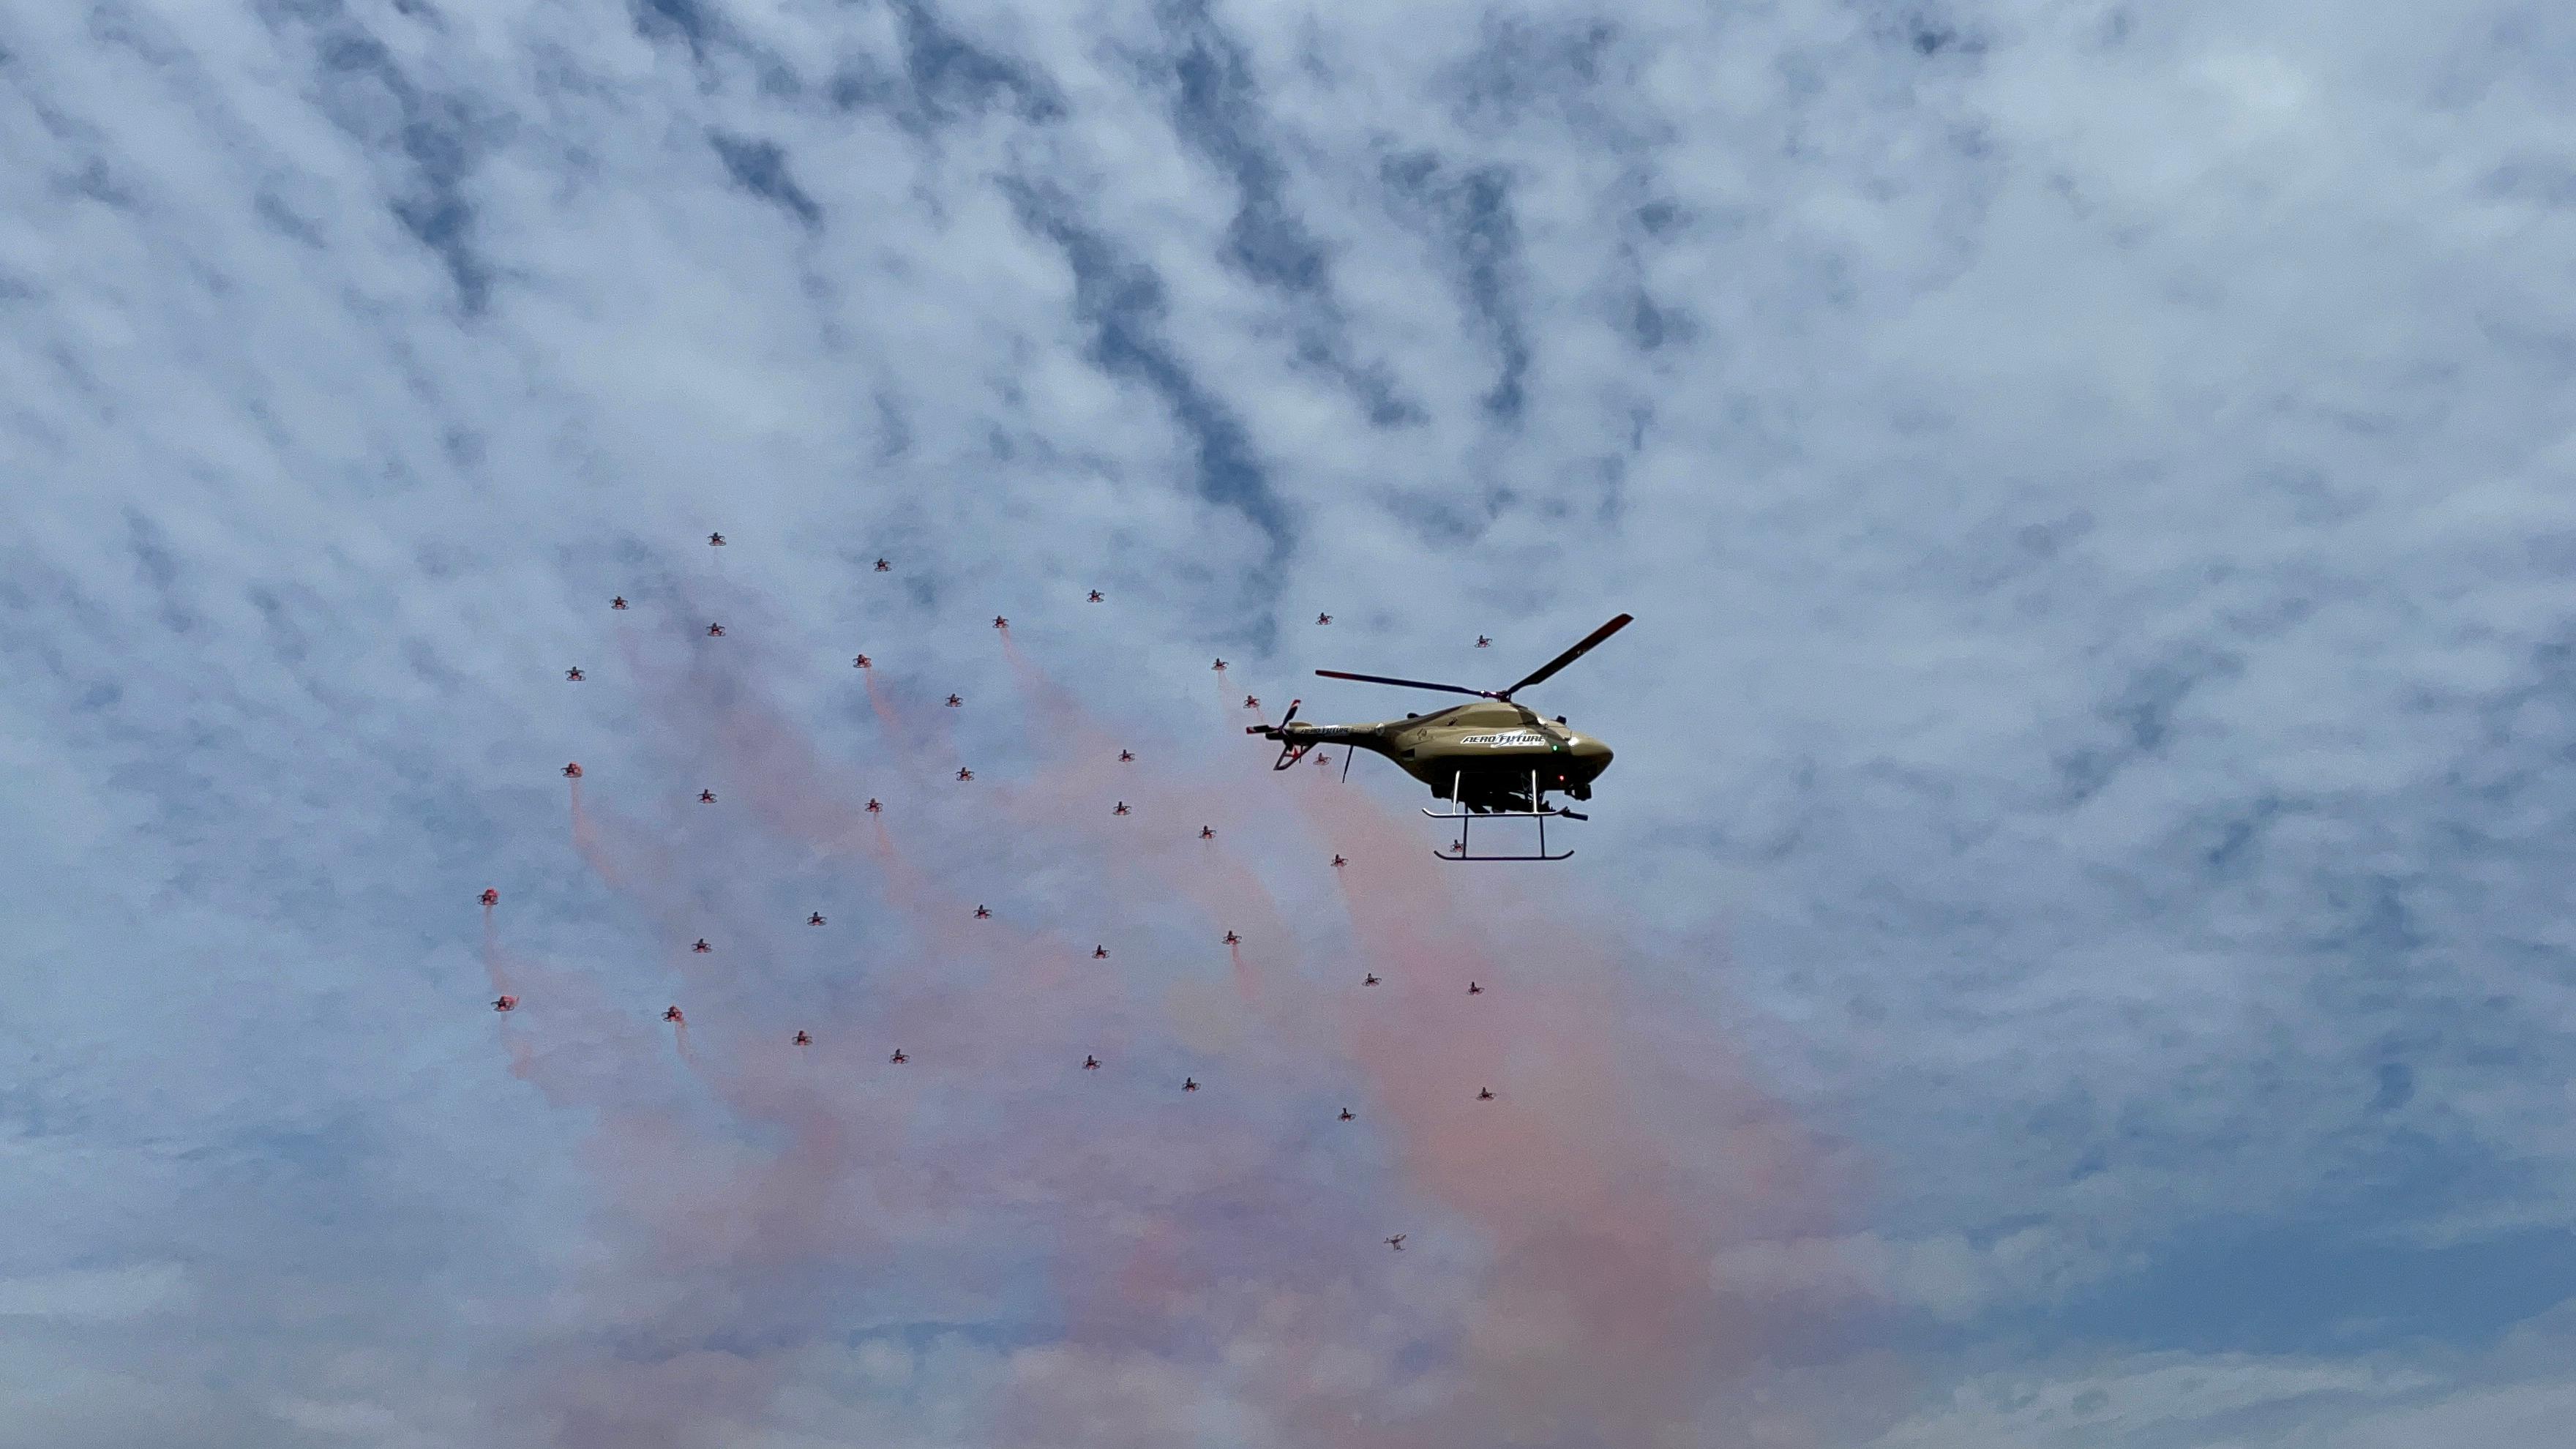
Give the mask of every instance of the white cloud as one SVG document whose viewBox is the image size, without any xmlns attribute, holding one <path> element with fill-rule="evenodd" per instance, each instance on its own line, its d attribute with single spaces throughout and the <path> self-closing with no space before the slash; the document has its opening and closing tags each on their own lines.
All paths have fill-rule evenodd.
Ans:
<svg viewBox="0 0 2576 1449">
<path fill-rule="evenodd" d="M 2204 1444 L 2280 1441 L 2236 1439 L 2225 1426 L 2271 1411 L 2289 1411 L 2281 1417 L 2349 1426 L 2384 1413 L 2390 1402 L 2434 1388 L 2436 1381 L 2425 1375 L 2353 1365 L 2283 1363 L 2239 1358 L 2173 1358 L 2124 1361 L 2065 1378 L 2012 1374 L 1975 1378 L 1951 1391 L 1946 1402 L 1896 1427 L 1873 1443 L 1873 1449 L 1934 1449 L 1938 1446 L 1981 1444 L 2001 1446 Z"/>
<path fill-rule="evenodd" d="M 1880 1304 L 1921 1312 L 1944 1323 L 1966 1323 L 1999 1306 L 2051 1305 L 2129 1265 L 2055 1226 L 2031 1226 L 1980 1243 L 1957 1233 L 1905 1239 L 1871 1231 L 1840 1237 L 1757 1241 L 1725 1249 L 1711 1265 L 1713 1280 L 1724 1290 L 1760 1299 L 1817 1300 L 1846 1307 Z"/>
<path fill-rule="evenodd" d="M 1562 909 L 1695 940 L 1650 984 L 1724 1016 L 1835 1156 L 1837 1220 L 1750 1231 L 1713 1269 L 1732 1291 L 1915 1310 L 1955 1329 L 2024 1324 L 2207 1241 L 2290 1222 L 2328 1248 L 2494 1242 L 2563 1225 L 2571 1189 L 2563 913 L 2567 671 L 2569 137 L 2555 101 L 2563 24 L 2528 7 L 1851 6 L 881 7 L 580 0 L 554 6 L 25 6 L 1 24 L 0 431 L 17 480 L 0 504 L 0 800 L 20 971 L 7 1014 L 8 1211 L 62 1250 L 7 1277 L 0 1303 L 144 1339 L 195 1313 L 250 1339 L 289 1331 L 250 1305 L 363 1303 L 379 1276 L 450 1271 L 474 1338 L 499 1355 L 593 1230 L 592 1122 L 548 1107 L 494 1055 L 464 902 L 500 883 L 518 939 L 621 993 L 670 988 L 657 934 L 572 859 L 551 771 L 583 757 L 609 797 L 719 765 L 637 689 L 603 602 L 754 595 L 779 697 L 827 756 L 878 769 L 883 747 L 839 666 L 866 647 L 904 687 L 1009 697 L 980 619 L 1009 612 L 1030 652 L 1138 736 L 1204 737 L 1208 655 L 1320 718 L 1406 708 L 1310 677 L 1317 665 L 1502 683 L 1620 608 L 1641 622 L 1540 699 L 1618 747 Z M 2192 1373 L 2252 1414 L 2227 1442 L 2295 1444 L 2357 1402 L 2456 1426 L 2553 1402 L 2524 1381 L 2446 1399 L 2440 1363 L 2150 1359 L 2017 1406 L 2003 1374 L 1908 1433 L 2056 1443 L 2096 1388 L 2147 1437 L 2219 1432 L 2166 1408 Z M 262 1390 L 314 1436 L 360 1434 L 386 1395 L 317 1379 Z M 757 883 L 692 878 L 708 897 L 839 888 L 795 857 Z M 1022 748 L 1000 710 L 958 724 L 979 759 Z M 1071 912 L 1097 897 L 1052 859 L 1026 877 Z M 820 970 L 769 978 L 774 1000 L 842 988 Z M 1701 1168 L 1715 1150 L 1668 1122 L 1667 1150 Z M 547 1050 L 617 1058 L 610 1029 Z"/>
<path fill-rule="evenodd" d="M 182 1265 L 164 1262 L 16 1277 L 0 1278 L 0 1317 L 56 1319 L 90 1323 L 114 1322 L 170 1312 L 185 1305 L 188 1278 Z"/>
<path fill-rule="evenodd" d="M 2363 1446 L 2368 1449 L 2434 1444 L 2477 1444 L 2522 1449 L 2559 1443 L 2576 1388 L 2564 1377 L 2564 1325 L 2536 1325 L 2488 1352 L 2409 1363 L 2393 1356 L 2340 1360 L 2242 1355 L 2136 1354 L 1970 1375 L 1885 1433 L 1866 1441 L 1872 1449 L 1944 1449 L 1948 1446 L 2117 1446 L 2121 1449 L 2253 1449 L 2257 1446 Z"/>
</svg>

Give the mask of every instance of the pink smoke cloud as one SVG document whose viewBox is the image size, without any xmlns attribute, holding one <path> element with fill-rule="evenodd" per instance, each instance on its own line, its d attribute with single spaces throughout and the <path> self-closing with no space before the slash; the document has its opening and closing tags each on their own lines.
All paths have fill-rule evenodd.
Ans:
<svg viewBox="0 0 2576 1449">
<path fill-rule="evenodd" d="M 1119 764 L 1117 738 L 1001 635 L 1039 763 L 942 796 L 946 736 L 909 734 L 862 670 L 881 735 L 860 765 L 832 756 L 765 691 L 758 632 L 739 628 L 673 662 L 630 649 L 631 672 L 673 752 L 721 780 L 730 856 L 574 798 L 581 857 L 708 991 L 683 1095 L 645 1066 L 631 1017 L 589 974 L 512 965 L 531 1002 L 513 1040 L 579 1024 L 582 1047 L 514 1046 L 513 1066 L 558 1104 L 602 1113 L 590 1163 L 602 1193 L 604 1262 L 581 1275 L 565 1341 L 527 1386 L 530 1415 L 564 1445 L 719 1443 L 758 1428 L 811 1355 L 848 1339 L 851 1313 L 988 1315 L 1009 1348 L 983 1430 L 994 1443 L 1110 1446 L 1227 1442 L 1405 1447 L 1703 1443 L 1726 1388 L 1757 1369 L 1774 1323 L 1712 1282 L 1710 1262 L 1730 1245 L 1770 1234 L 1811 1236 L 1834 1216 L 1834 1194 L 1805 1135 L 1734 1065 L 1714 1024 L 1685 1035 L 1629 998 L 1615 919 L 1589 918 L 1544 875 L 1497 880 L 1432 860 L 1417 827 L 1332 771 L 1269 773 L 1266 757 L 1214 765 Z M 675 948 L 700 931 L 762 941 L 772 923 L 702 918 L 751 909 L 754 895 L 683 901 L 685 881 L 737 869 L 751 847 L 814 862 L 883 904 L 851 979 L 799 1001 L 751 949 L 691 960 Z M 1110 960 L 1089 960 L 1085 932 L 971 909 L 995 891 L 998 841 L 1060 881 L 1063 898 L 1122 929 Z M 906 829 L 863 811 L 870 797 L 902 803 Z"/>
</svg>

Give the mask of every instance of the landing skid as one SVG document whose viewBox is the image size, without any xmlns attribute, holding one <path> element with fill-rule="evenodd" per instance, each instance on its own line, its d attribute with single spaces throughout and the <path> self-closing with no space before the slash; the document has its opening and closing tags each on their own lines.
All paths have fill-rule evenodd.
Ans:
<svg viewBox="0 0 2576 1449">
<path fill-rule="evenodd" d="M 1445 861 L 1558 861 L 1569 859 L 1574 851 L 1550 853 L 1546 850 L 1545 825 L 1552 816 L 1584 821 L 1587 816 L 1563 807 L 1547 807 L 1538 785 L 1537 771 L 1531 773 L 1530 796 L 1535 808 L 1528 810 L 1472 810 L 1463 805 L 1456 811 L 1442 812 L 1424 807 L 1422 813 L 1429 818 L 1461 821 L 1459 837 L 1451 851 L 1434 850 L 1435 858 Z M 1468 851 L 1469 822 L 1476 818 L 1497 819 L 1529 818 L 1538 821 L 1537 854 L 1475 855 Z M 1457 802 L 1463 796 L 1463 771 L 1453 776 L 1452 800 Z"/>
</svg>

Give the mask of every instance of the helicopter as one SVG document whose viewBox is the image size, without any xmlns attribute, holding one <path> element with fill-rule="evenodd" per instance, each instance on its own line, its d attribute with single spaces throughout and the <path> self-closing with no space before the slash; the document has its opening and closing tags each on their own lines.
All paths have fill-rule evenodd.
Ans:
<svg viewBox="0 0 2576 1449">
<path fill-rule="evenodd" d="M 1550 791 L 1588 801 L 1593 781 L 1610 765 L 1614 753 L 1604 742 L 1567 729 L 1563 715 L 1549 722 L 1512 698 L 1520 691 L 1548 679 L 1633 621 L 1624 612 L 1520 681 L 1498 691 L 1401 678 L 1318 669 L 1318 676 L 1475 696 L 1479 702 L 1383 722 L 1355 725 L 1300 724 L 1294 719 L 1301 701 L 1292 701 L 1280 724 L 1248 726 L 1246 732 L 1280 742 L 1282 748 L 1273 770 L 1286 770 L 1319 744 L 1346 744 L 1344 777 L 1352 755 L 1363 749 L 1383 755 L 1457 808 L 1446 812 L 1424 808 L 1426 817 L 1460 820 L 1460 835 L 1450 851 L 1433 851 L 1440 860 L 1564 860 L 1573 850 L 1550 854 L 1544 830 L 1549 817 L 1584 820 L 1586 815 L 1546 800 Z M 1471 854 L 1466 840 L 1470 820 L 1481 817 L 1528 818 L 1538 821 L 1538 846 L 1534 854 Z"/>
</svg>

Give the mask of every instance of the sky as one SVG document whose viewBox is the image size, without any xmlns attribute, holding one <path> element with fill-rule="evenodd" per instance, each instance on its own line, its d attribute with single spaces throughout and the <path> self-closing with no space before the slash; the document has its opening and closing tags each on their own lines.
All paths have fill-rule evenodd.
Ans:
<svg viewBox="0 0 2576 1449">
<path fill-rule="evenodd" d="M 2393 3 L 1083 4 L 809 0 L 254 0 L 236 5 L 0 0 L 0 881 L 0 1448 L 1247 1446 L 1840 1449 L 2556 1446 L 2576 1405 L 2576 930 L 2561 907 L 2576 755 L 2574 17 L 2536 2 Z M 1386 718 L 1426 697 L 1314 678 L 1325 667 L 1500 687 L 1620 611 L 1637 622 L 1527 699 L 1617 750 L 1561 865 L 1442 865 L 1423 793 L 1379 760 L 1274 773 L 1250 722 Z"/>
</svg>

